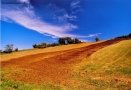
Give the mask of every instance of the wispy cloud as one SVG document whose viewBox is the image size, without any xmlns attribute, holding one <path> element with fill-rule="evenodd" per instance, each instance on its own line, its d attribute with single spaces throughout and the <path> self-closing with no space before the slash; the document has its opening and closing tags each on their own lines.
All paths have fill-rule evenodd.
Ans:
<svg viewBox="0 0 131 90">
<path fill-rule="evenodd" d="M 81 7 L 79 4 L 80 4 L 80 1 L 76 0 L 78 1 L 73 1 L 70 5 L 71 8 L 73 9 Z"/>
<path fill-rule="evenodd" d="M 58 21 L 63 22 L 67 22 L 68 20 L 73 21 L 77 21 L 77 16 L 73 15 L 68 15 L 67 13 L 62 16 L 59 16 L 58 19 Z"/>
<path fill-rule="evenodd" d="M 21 8 L 21 6 L 16 6 L 16 8 L 13 4 L 13 6 L 9 6 L 8 4 L 8 7 L 4 6 L 3 5 L 1 10 L 2 12 L 1 16 L 3 17 L 1 19 L 7 22 L 9 22 L 9 20 L 11 20 L 18 24 L 31 30 L 37 31 L 37 32 L 41 33 L 46 36 L 51 36 L 52 38 L 63 37 L 67 37 L 67 36 L 75 38 L 77 37 L 78 38 L 82 38 L 93 37 L 97 35 L 98 34 L 91 34 L 87 36 L 84 36 L 72 34 L 68 33 L 72 30 L 74 30 L 79 28 L 78 26 L 68 22 L 62 23 L 61 25 L 57 25 L 50 23 L 47 22 L 37 15 L 35 14 L 34 9 L 31 5 L 24 7 Z M 63 13 L 63 17 L 67 19 L 74 20 L 78 17 L 74 15 L 70 15 L 66 13 Z M 70 6 L 75 8 L 80 6 L 78 5 L 80 2 L 80 1 L 76 1 L 71 4 L 72 5 Z M 60 9 L 55 6 L 55 8 L 59 11 L 57 12 L 62 11 L 62 12 L 65 10 L 61 9 Z M 29 2 L 28 0 L 20 0 L 22 1 Z"/>
<path fill-rule="evenodd" d="M 71 10 L 72 14 L 74 14 L 80 11 L 83 11 L 82 7 L 81 9 L 80 1 L 78 0 L 73 1 L 70 5 Z"/>
<path fill-rule="evenodd" d="M 22 11 L 19 7 L 19 9 L 14 9 L 16 10 L 12 9 L 8 10 L 9 9 L 2 9 L 2 17 L 4 17 L 4 19 L 2 18 L 4 21 L 8 21 L 5 19 L 9 18 L 15 22 L 29 29 L 34 30 L 43 34 L 46 33 L 59 37 L 66 36 L 68 31 L 72 30 L 77 28 L 78 27 L 70 23 L 66 23 L 66 24 L 60 26 L 54 25 L 51 24 L 39 19 L 39 17 L 35 15 L 35 14 L 32 9 L 31 11 L 29 8 L 24 8 Z"/>
<path fill-rule="evenodd" d="M 102 33 L 98 33 L 94 34 L 89 34 L 88 37 L 96 37 L 100 35 Z"/>
</svg>

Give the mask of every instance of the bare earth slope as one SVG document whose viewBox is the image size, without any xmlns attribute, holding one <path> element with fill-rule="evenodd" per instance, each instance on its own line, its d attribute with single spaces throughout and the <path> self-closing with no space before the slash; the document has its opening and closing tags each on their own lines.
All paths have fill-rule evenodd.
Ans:
<svg viewBox="0 0 131 90">
<path fill-rule="evenodd" d="M 28 55 L 16 58 L 8 59 L 8 61 L 4 60 L 1 62 L 2 66 L 2 70 L 4 71 L 5 69 L 9 71 L 5 74 L 13 79 L 13 80 L 27 82 L 25 83 L 41 84 L 49 82 L 52 83 L 63 86 L 67 86 L 72 87 L 79 85 L 80 85 L 81 81 L 77 81 L 77 83 L 75 79 L 72 78 L 74 77 L 72 73 L 74 71 L 74 67 L 80 63 L 84 61 L 83 60 L 89 57 L 95 52 L 105 47 L 119 42 L 123 40 L 124 39 L 112 39 L 114 40 L 110 40 L 94 44 L 89 45 L 82 47 L 73 48 L 73 49 L 64 50 L 49 52 L 45 52 L 36 54 Z M 90 86 L 88 83 L 83 83 L 83 85 L 86 85 Z"/>
<path fill-rule="evenodd" d="M 78 48 L 90 45 L 90 44 L 94 44 L 92 43 L 83 43 L 79 44 L 76 44 L 66 45 L 54 47 L 47 48 L 41 49 L 33 49 L 27 50 L 16 52 L 14 52 L 10 54 L 4 54 L 1 56 L 2 60 L 0 61 L 5 61 L 9 60 L 13 58 L 17 58 L 29 55 L 38 54 L 40 53 L 51 52 L 59 51 L 73 49 Z M 101 42 L 103 42 L 102 40 Z"/>
</svg>

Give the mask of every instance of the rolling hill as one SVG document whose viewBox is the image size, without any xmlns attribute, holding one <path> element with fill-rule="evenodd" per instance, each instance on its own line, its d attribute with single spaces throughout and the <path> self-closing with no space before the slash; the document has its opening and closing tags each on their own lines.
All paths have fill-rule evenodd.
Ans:
<svg viewBox="0 0 131 90">
<path fill-rule="evenodd" d="M 6 54 L 2 55 L 2 59 L 1 63 L 2 67 L 1 72 L 1 79 L 2 77 L 1 84 L 2 90 L 31 90 L 33 89 L 42 90 L 83 90 L 130 90 L 131 88 L 131 39 L 126 40 L 122 38 L 117 38 L 119 39 L 115 39 L 104 41 L 93 43 L 85 43 L 74 45 L 61 46 L 43 49 L 38 49 L 26 51 L 17 52 L 17 53 Z"/>
</svg>

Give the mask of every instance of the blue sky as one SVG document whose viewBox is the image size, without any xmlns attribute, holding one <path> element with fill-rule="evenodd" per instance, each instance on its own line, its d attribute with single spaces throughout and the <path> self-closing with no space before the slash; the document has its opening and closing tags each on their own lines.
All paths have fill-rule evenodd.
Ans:
<svg viewBox="0 0 131 90">
<path fill-rule="evenodd" d="M 95 37 L 99 37 L 101 40 L 105 40 L 116 37 L 116 36 L 125 35 L 129 34 L 131 31 L 131 0 L 1 0 L 1 49 L 3 50 L 6 44 L 14 44 L 14 48 L 25 49 L 32 48 L 33 43 L 40 43 L 45 42 L 50 43 L 57 42 L 58 38 L 61 37 L 67 37 L 78 38 L 83 41 L 94 41 Z M 25 4 L 3 4 L 7 2 L 25 2 Z"/>
</svg>

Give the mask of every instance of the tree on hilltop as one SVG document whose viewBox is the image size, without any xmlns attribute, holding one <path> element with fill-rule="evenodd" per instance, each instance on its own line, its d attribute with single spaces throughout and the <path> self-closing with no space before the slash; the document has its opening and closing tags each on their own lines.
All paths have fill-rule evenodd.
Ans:
<svg viewBox="0 0 131 90">
<path fill-rule="evenodd" d="M 95 38 L 96 42 L 101 40 L 97 37 Z"/>
<path fill-rule="evenodd" d="M 10 45 L 9 43 L 7 46 L 6 44 L 5 51 L 3 52 L 7 53 L 11 53 L 13 50 L 13 44 Z"/>
<path fill-rule="evenodd" d="M 39 45 L 35 44 L 31 46 L 33 46 L 33 48 L 38 48 L 38 46 Z"/>
<path fill-rule="evenodd" d="M 131 37 L 131 33 L 127 36 Z"/>
<path fill-rule="evenodd" d="M 62 45 L 65 45 L 65 38 L 59 38 L 58 43 Z"/>
</svg>

